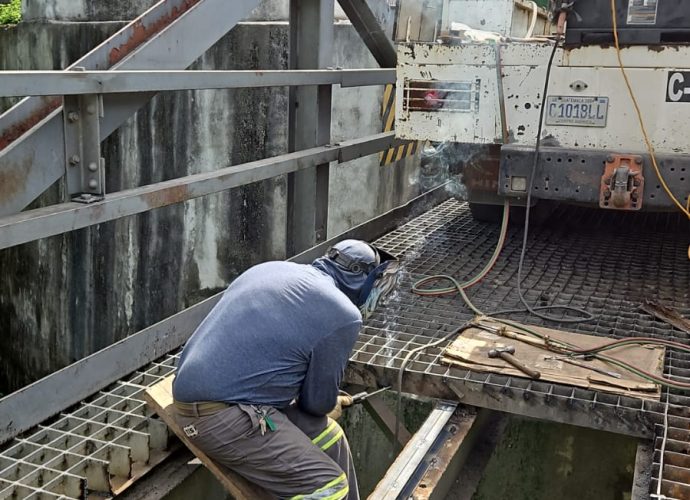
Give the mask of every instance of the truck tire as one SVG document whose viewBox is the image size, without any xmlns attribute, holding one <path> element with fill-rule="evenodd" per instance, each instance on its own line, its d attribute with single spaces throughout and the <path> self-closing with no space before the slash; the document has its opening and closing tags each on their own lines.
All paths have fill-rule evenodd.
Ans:
<svg viewBox="0 0 690 500">
<path fill-rule="evenodd" d="M 502 205 L 496 205 L 473 203 L 469 203 L 469 206 L 472 216 L 476 221 L 492 223 L 500 223 L 502 219 L 503 207 Z"/>
</svg>

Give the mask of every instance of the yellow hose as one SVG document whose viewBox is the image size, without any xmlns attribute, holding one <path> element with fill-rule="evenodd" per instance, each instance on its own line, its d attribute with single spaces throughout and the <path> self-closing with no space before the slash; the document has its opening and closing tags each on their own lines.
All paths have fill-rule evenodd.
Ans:
<svg viewBox="0 0 690 500">
<path fill-rule="evenodd" d="M 669 197 L 678 208 L 690 219 L 690 196 L 689 194 L 686 207 L 681 203 L 671 191 L 660 170 L 657 161 L 654 148 L 648 135 L 641 111 L 635 96 L 622 60 L 617 27 L 616 0 L 611 0 L 611 9 L 613 32 L 616 51 L 619 66 L 635 109 L 642 134 L 655 171 L 663 188 Z M 690 260 L 690 246 L 688 249 L 688 257 Z"/>
</svg>

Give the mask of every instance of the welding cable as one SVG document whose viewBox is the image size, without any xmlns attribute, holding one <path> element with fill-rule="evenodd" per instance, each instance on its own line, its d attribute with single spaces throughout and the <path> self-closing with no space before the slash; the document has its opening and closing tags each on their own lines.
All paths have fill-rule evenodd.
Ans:
<svg viewBox="0 0 690 500">
<path fill-rule="evenodd" d="M 538 162 L 543 124 L 545 104 L 551 70 L 560 39 L 556 39 L 547 67 L 544 91 L 542 98 L 535 150 L 535 154 L 528 187 L 527 202 L 523 238 L 518 269 L 517 289 L 519 298 L 525 309 L 516 309 L 497 311 L 491 315 L 500 315 L 524 312 L 526 311 L 540 318 L 561 323 L 577 323 L 593 320 L 594 316 L 585 310 L 569 306 L 550 305 L 542 306 L 531 306 L 524 297 L 521 286 L 523 269 L 529 231 L 529 222 L 532 188 Z M 462 283 L 450 275 L 436 275 L 421 279 L 412 285 L 412 292 L 421 296 L 443 296 L 458 293 L 466 304 L 475 314 L 483 316 L 486 314 L 473 305 L 466 293 L 466 289 L 478 283 L 488 274 L 495 264 L 503 248 L 506 238 L 509 219 L 509 202 L 507 198 L 504 203 L 503 220 L 498 243 L 490 260 L 475 278 Z M 570 311 L 579 314 L 579 318 L 555 318 L 540 312 L 549 310 Z M 429 288 L 428 284 L 444 281 L 450 282 L 450 286 Z"/>
<path fill-rule="evenodd" d="M 542 319 L 559 323 L 577 323 L 594 320 L 594 315 L 582 309 L 569 306 L 561 306 L 557 305 L 534 307 L 529 304 L 525 298 L 522 289 L 522 277 L 529 233 L 529 229 L 532 195 L 533 186 L 540 155 L 541 138 L 542 132 L 551 72 L 555 55 L 560 44 L 562 34 L 556 40 L 547 65 L 539 117 L 533 163 L 527 188 L 527 194 L 525 220 L 522 245 L 518 266 L 517 279 L 517 290 L 520 301 L 529 313 Z M 580 316 L 575 318 L 560 318 L 547 315 L 541 311 L 558 310 L 565 312 L 570 311 Z"/>
<path fill-rule="evenodd" d="M 504 203 L 501 228 L 500 229 L 498 242 L 491 257 L 487 263 L 477 275 L 469 280 L 461 283 L 451 276 L 447 275 L 436 275 L 421 279 L 414 283 L 412 287 L 412 292 L 421 296 L 443 296 L 458 293 L 463 293 L 463 290 L 477 284 L 484 279 L 494 266 L 500 255 L 506 239 L 509 224 L 510 202 L 506 197 Z M 440 282 L 438 281 L 449 281 L 452 286 L 443 287 L 427 288 L 430 283 Z M 467 299 L 466 302 L 475 313 L 481 314 Z"/>
<path fill-rule="evenodd" d="M 615 365 L 646 380 L 664 387 L 686 391 L 690 389 L 690 384 L 677 381 L 660 376 L 642 369 L 624 361 L 601 354 L 601 351 L 607 350 L 627 345 L 663 345 L 690 353 L 690 347 L 677 342 L 653 338 L 627 338 L 616 340 L 594 348 L 582 349 L 572 344 L 550 338 L 524 325 L 517 324 L 510 321 L 490 318 L 494 321 L 499 322 L 545 341 L 545 348 L 552 351 L 568 355 L 590 355 L 595 358 Z M 482 324 L 474 324 L 478 327 L 482 328 Z"/>
<path fill-rule="evenodd" d="M 455 338 L 465 330 L 474 324 L 470 321 L 453 330 L 448 334 L 432 342 L 410 350 L 405 357 L 398 369 L 397 382 L 396 413 L 395 431 L 393 443 L 394 449 L 394 453 L 398 453 L 399 444 L 398 440 L 399 436 L 401 417 L 401 410 L 402 390 L 403 376 L 408 364 L 417 353 L 436 346 Z"/>
</svg>

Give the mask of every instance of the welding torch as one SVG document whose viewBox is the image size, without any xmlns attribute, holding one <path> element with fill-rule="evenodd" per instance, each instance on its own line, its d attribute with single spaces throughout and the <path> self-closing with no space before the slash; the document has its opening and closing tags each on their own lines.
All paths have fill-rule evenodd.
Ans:
<svg viewBox="0 0 690 500">
<path fill-rule="evenodd" d="M 380 389 L 370 392 L 363 391 L 352 395 L 347 394 L 344 390 L 340 392 L 351 397 L 352 399 L 352 405 L 361 403 L 370 398 L 374 396 L 389 390 L 392 386 L 387 386 Z"/>
</svg>

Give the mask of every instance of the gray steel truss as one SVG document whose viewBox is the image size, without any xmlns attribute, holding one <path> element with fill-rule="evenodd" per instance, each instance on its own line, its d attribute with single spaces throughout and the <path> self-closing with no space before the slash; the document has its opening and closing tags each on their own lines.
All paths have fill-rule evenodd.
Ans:
<svg viewBox="0 0 690 500">
<path fill-rule="evenodd" d="M 163 0 L 69 67 L 68 71 L 83 68 L 93 70 L 117 69 L 121 70 L 156 69 L 184 69 L 215 43 L 258 4 L 258 0 L 231 2 L 224 0 Z M 65 174 L 65 150 L 61 98 L 31 97 L 24 100 L 0 116 L 0 215 L 19 212 Z M 103 100 L 104 114 L 101 124 L 101 140 L 106 138 L 155 94 L 142 93 L 124 98 L 120 95 L 105 96 Z"/>
<path fill-rule="evenodd" d="M 321 85 L 339 85 L 343 87 L 395 84 L 395 69 L 320 69 L 318 70 L 264 70 L 258 71 L 246 70 L 240 71 L 206 70 L 190 71 L 160 70 L 144 71 L 91 71 L 75 72 L 37 71 L 0 71 L 0 95 L 5 96 L 49 96 L 172 91 L 196 89 L 221 89 L 280 86 Z"/>
<path fill-rule="evenodd" d="M 287 207 L 288 214 L 287 235 L 287 255 L 293 255 L 315 245 L 326 238 L 327 232 L 330 164 L 326 162 L 288 176 Z M 290 56 L 289 65 L 291 69 L 305 69 L 324 68 L 331 65 L 334 35 L 333 18 L 334 0 L 290 0 Z M 316 87 L 291 88 L 289 98 L 289 114 L 288 147 L 290 151 L 319 146 L 330 142 L 331 124 L 331 105 L 332 85 L 321 85 Z"/>
<path fill-rule="evenodd" d="M 178 313 L 41 379 L 33 384 L 0 399 L 0 444 L 45 420 L 132 372 L 181 346 L 186 341 L 219 298 L 218 294 Z M 306 263 L 323 254 L 329 245 L 342 238 L 353 238 L 372 240 L 395 228 L 403 222 L 418 215 L 448 197 L 443 185 L 367 223 L 357 226 L 346 232 L 290 259 L 295 262 Z"/>
<path fill-rule="evenodd" d="M 397 63 L 397 53 L 394 44 L 381 27 L 374 13 L 368 5 L 366 0 L 338 0 L 339 4 L 350 20 L 365 44 L 368 48 L 379 65 L 383 68 L 395 68 Z"/>
<path fill-rule="evenodd" d="M 298 171 L 329 162 L 344 162 L 381 151 L 398 144 L 392 131 L 333 145 L 328 145 L 212 171 L 108 194 L 100 201 L 88 204 L 69 202 L 23 212 L 0 219 L 0 249 L 9 247 L 37 239 L 62 233 L 173 204 L 284 174 Z"/>
</svg>

